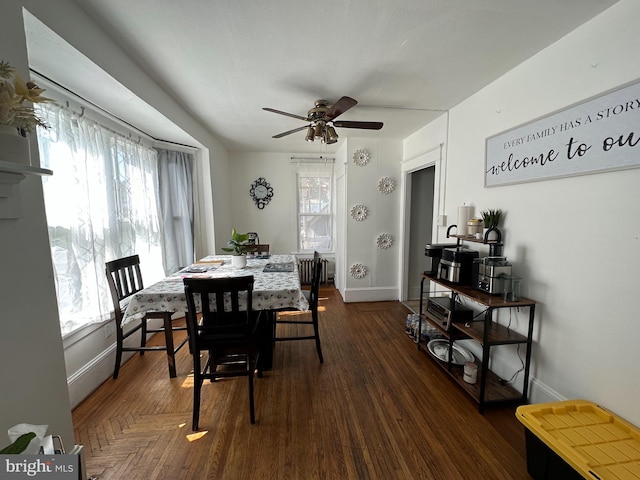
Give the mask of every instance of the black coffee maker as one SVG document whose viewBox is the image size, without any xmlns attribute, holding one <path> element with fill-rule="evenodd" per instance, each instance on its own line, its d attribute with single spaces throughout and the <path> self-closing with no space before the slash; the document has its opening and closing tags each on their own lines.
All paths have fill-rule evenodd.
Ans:
<svg viewBox="0 0 640 480">
<path fill-rule="evenodd" d="M 427 244 L 425 247 L 425 256 L 429 257 L 431 262 L 429 268 L 424 273 L 425 275 L 429 275 L 433 276 L 437 275 L 438 270 L 443 251 L 446 248 L 454 248 L 458 245 L 454 243 L 447 244 Z"/>
</svg>

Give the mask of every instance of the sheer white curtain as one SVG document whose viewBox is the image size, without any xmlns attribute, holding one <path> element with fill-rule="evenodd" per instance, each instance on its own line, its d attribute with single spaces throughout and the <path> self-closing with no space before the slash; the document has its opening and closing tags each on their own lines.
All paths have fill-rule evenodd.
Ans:
<svg viewBox="0 0 640 480">
<path fill-rule="evenodd" d="M 54 176 L 42 178 L 62 330 L 63 335 L 83 326 L 110 318 L 111 302 L 104 269 L 105 262 L 134 253 L 140 255 L 145 283 L 151 284 L 164 276 L 161 227 L 159 217 L 157 153 L 154 149 L 141 145 L 83 116 L 78 116 L 68 109 L 53 104 L 38 104 L 39 113 L 52 128 L 48 130 L 38 129 L 38 139 L 42 166 L 54 171 Z"/>
</svg>

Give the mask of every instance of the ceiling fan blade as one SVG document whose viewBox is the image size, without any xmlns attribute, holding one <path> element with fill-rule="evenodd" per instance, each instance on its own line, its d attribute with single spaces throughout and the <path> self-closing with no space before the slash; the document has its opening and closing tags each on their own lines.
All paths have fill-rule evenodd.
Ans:
<svg viewBox="0 0 640 480">
<path fill-rule="evenodd" d="M 280 138 L 293 133 L 306 129 L 310 126 L 308 125 L 304 125 L 306 126 L 298 127 L 298 128 L 287 131 L 273 136 L 272 138 Z"/>
<path fill-rule="evenodd" d="M 331 121 L 357 104 L 356 100 L 346 96 L 342 96 L 336 103 L 331 106 L 329 110 L 325 113 L 324 118 L 327 121 Z"/>
<path fill-rule="evenodd" d="M 363 129 L 380 130 L 383 126 L 383 122 L 376 122 L 354 121 L 334 121 L 333 124 L 335 127 L 342 128 L 354 128 Z"/>
<path fill-rule="evenodd" d="M 278 114 L 284 115 L 304 121 L 308 121 L 308 117 L 303 117 L 299 115 L 289 113 L 270 108 L 264 107 L 263 110 Z"/>
</svg>

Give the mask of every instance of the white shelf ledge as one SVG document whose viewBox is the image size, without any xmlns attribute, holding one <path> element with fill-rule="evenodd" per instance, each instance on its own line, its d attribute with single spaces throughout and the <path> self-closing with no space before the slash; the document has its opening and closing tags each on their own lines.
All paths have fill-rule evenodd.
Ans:
<svg viewBox="0 0 640 480">
<path fill-rule="evenodd" d="M 46 169 L 6 161 L 0 160 L 0 172 L 13 173 L 17 174 L 45 176 L 54 174 L 52 170 Z"/>
<path fill-rule="evenodd" d="M 22 208 L 19 184 L 28 175 L 46 176 L 54 174 L 51 170 L 10 162 L 0 160 L 0 219 L 16 219 L 22 217 Z"/>
</svg>

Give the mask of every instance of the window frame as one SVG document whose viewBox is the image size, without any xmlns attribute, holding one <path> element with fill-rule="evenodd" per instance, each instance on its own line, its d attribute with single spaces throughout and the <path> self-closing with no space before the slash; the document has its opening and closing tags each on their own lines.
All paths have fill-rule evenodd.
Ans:
<svg viewBox="0 0 640 480">
<path fill-rule="evenodd" d="M 301 253 L 311 253 L 316 250 L 322 253 L 333 253 L 335 245 L 335 178 L 333 164 L 333 160 L 321 160 L 323 161 L 292 162 L 292 184 L 294 191 L 295 207 L 292 208 L 292 217 L 295 223 L 294 234 L 296 250 Z M 302 212 L 300 208 L 302 196 L 301 178 L 327 178 L 330 190 L 328 198 L 329 199 L 328 212 L 324 213 L 318 212 Z M 303 217 L 323 217 L 328 218 L 329 232 L 329 244 L 327 248 L 319 248 L 315 246 L 311 248 L 303 248 L 301 236 L 301 227 Z"/>
<path fill-rule="evenodd" d="M 153 141 L 139 137 L 137 141 L 131 139 L 133 131 L 123 127 L 86 105 L 66 96 L 47 84 L 50 97 L 56 101 L 54 107 L 71 113 L 82 111 L 81 117 L 105 135 L 105 146 L 101 153 L 111 152 L 112 156 L 106 162 L 112 165 L 111 169 L 103 167 L 104 157 L 100 157 L 99 173 L 104 171 L 101 181 L 114 185 L 100 194 L 99 199 L 109 207 L 105 209 L 105 221 L 114 232 L 122 227 L 121 223 L 122 213 L 131 211 L 122 206 L 134 203 L 133 209 L 140 209 L 140 202 L 128 194 L 121 195 L 120 190 L 127 191 L 127 185 L 119 180 L 123 178 L 144 178 L 155 194 L 154 199 L 147 199 L 156 209 L 155 226 L 144 225 L 141 237 L 145 238 L 160 237 L 159 242 L 152 242 L 132 251 L 114 251 L 114 244 L 97 235 L 100 244 L 110 244 L 103 250 L 95 253 L 92 268 L 85 263 L 83 267 L 88 273 L 81 274 L 97 279 L 88 287 L 82 286 L 84 307 L 73 313 L 68 308 L 69 302 L 61 304 L 58 274 L 55 272 L 56 292 L 61 330 L 63 338 L 80 338 L 113 319 L 113 309 L 104 272 L 104 262 L 112 257 L 138 253 L 146 266 L 143 271 L 145 284 L 149 285 L 166 276 L 165 263 L 165 248 L 162 243 L 162 218 L 160 205 L 161 199 L 159 183 L 160 164 L 158 150 Z M 50 121 L 52 127 L 46 131 L 38 132 L 41 161 L 44 162 L 42 144 L 51 141 L 41 139 L 52 133 L 57 141 L 58 130 L 64 127 Z M 48 215 L 47 225 L 50 230 L 68 226 L 68 221 L 58 225 L 53 215 Z M 145 150 L 145 154 L 138 161 L 130 162 L 131 148 Z M 46 209 L 50 207 L 47 198 L 47 182 L 57 177 L 43 179 L 43 193 Z M 55 245 L 50 233 L 50 246 L 53 258 Z M 36 105 L 36 108 L 45 108 L 49 105 Z M 154 167 L 152 171 L 148 169 L 150 161 Z M 58 156 L 50 158 L 59 162 Z M 92 229 L 90 237 L 96 236 Z M 91 297 L 85 302 L 84 296 Z M 125 246 L 123 242 L 118 248 Z M 99 299 L 96 304 L 94 297 Z M 190 200 L 195 204 L 195 198 Z M 145 207 L 145 212 L 151 211 Z"/>
</svg>

